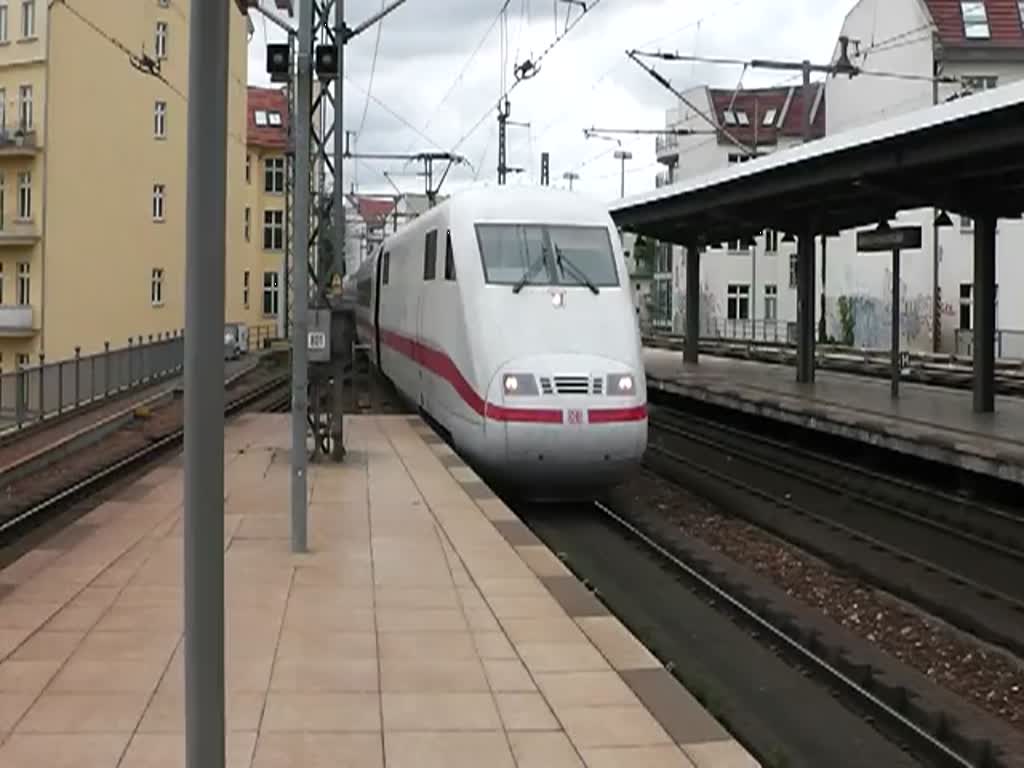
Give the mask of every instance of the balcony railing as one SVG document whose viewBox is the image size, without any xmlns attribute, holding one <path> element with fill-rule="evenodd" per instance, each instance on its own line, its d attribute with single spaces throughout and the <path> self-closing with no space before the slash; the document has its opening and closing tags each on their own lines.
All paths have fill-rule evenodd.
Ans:
<svg viewBox="0 0 1024 768">
<path fill-rule="evenodd" d="M 667 135 L 660 135 L 656 137 L 656 155 L 660 158 L 666 155 L 673 155 L 678 152 L 679 142 L 679 136 L 672 134 Z"/>
<path fill-rule="evenodd" d="M 27 130 L 5 128 L 0 130 L 0 156 L 33 156 L 39 151 L 38 136 L 36 130 Z"/>
<path fill-rule="evenodd" d="M 0 305 L 0 335 L 29 335 L 35 332 L 33 307 L 29 305 Z"/>
<path fill-rule="evenodd" d="M 0 221 L 0 246 L 14 247 L 32 245 L 36 243 L 40 237 L 37 225 L 31 221 Z"/>
</svg>

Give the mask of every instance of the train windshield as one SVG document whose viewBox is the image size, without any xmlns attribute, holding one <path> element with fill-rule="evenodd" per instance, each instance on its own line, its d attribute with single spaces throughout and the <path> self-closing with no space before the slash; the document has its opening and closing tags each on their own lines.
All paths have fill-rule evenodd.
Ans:
<svg viewBox="0 0 1024 768">
<path fill-rule="evenodd" d="M 588 286 L 604 287 L 620 285 L 613 251 L 607 228 L 599 226 L 576 226 L 521 224 L 478 224 L 476 228 L 482 257 L 486 282 L 493 284 L 510 284 Z"/>
</svg>

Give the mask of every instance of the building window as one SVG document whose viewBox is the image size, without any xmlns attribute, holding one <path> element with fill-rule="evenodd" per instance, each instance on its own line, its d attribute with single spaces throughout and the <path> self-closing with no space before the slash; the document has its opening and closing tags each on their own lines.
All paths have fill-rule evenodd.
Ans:
<svg viewBox="0 0 1024 768">
<path fill-rule="evenodd" d="M 427 281 L 435 279 L 436 273 L 437 239 L 437 230 L 431 230 L 426 234 L 425 239 L 424 264 L 423 277 Z"/>
<path fill-rule="evenodd" d="M 284 193 L 285 181 L 284 157 L 271 157 L 265 159 L 265 191 L 269 193 Z"/>
<path fill-rule="evenodd" d="M 0 3 L 0 42 L 8 42 L 8 3 L 4 0 L 4 2 Z"/>
<path fill-rule="evenodd" d="M 1018 6 L 1019 16 L 1021 23 L 1023 29 L 1024 27 L 1024 0 L 1018 0 Z"/>
<path fill-rule="evenodd" d="M 456 275 L 452 242 L 450 233 L 450 229 L 446 235 L 445 277 L 445 280 L 452 281 L 456 281 Z"/>
<path fill-rule="evenodd" d="M 737 319 L 745 320 L 749 318 L 750 312 L 750 286 L 743 284 L 730 284 L 728 287 L 727 300 L 727 317 L 732 320 Z"/>
<path fill-rule="evenodd" d="M 242 296 L 243 300 L 243 307 L 248 310 L 250 306 L 250 271 L 246 269 L 243 273 L 243 292 Z"/>
<path fill-rule="evenodd" d="M 251 242 L 251 209 L 247 206 L 244 211 L 244 238 L 246 242 Z"/>
<path fill-rule="evenodd" d="M 19 127 L 24 131 L 30 131 L 33 126 L 33 91 L 31 85 L 24 85 L 19 87 Z"/>
<path fill-rule="evenodd" d="M 748 249 L 744 247 L 743 240 L 733 240 L 725 242 L 726 249 L 731 253 L 745 253 Z"/>
<path fill-rule="evenodd" d="M 165 185 L 156 183 L 153 187 L 152 200 L 152 216 L 154 221 L 163 221 L 165 214 Z"/>
<path fill-rule="evenodd" d="M 254 113 L 254 118 L 255 124 L 259 127 L 266 127 L 268 123 L 267 116 L 267 112 L 264 110 L 256 110 Z"/>
<path fill-rule="evenodd" d="M 264 211 L 264 221 L 263 246 L 265 250 L 282 250 L 284 245 L 283 240 L 284 236 L 283 211 L 277 210 Z"/>
<path fill-rule="evenodd" d="M 251 184 L 251 155 L 247 154 L 246 157 L 245 172 L 245 176 L 246 184 Z"/>
<path fill-rule="evenodd" d="M 963 330 L 970 330 L 972 326 L 972 301 L 973 283 L 961 283 L 960 288 L 959 311 L 959 328 Z"/>
<path fill-rule="evenodd" d="M 3 265 L 4 264 L 0 263 L 0 305 L 2 305 L 4 300 L 4 280 Z"/>
<path fill-rule="evenodd" d="M 282 117 L 280 112 L 276 111 L 267 111 L 267 120 L 270 126 L 282 126 Z"/>
<path fill-rule="evenodd" d="M 0 130 L 6 130 L 6 89 L 0 87 Z M 1 8 L 5 6 L 0 6 Z"/>
<path fill-rule="evenodd" d="M 155 54 L 157 59 L 167 59 L 168 26 L 167 22 L 161 21 L 156 22 L 155 45 Z"/>
<path fill-rule="evenodd" d="M 265 272 L 263 278 L 263 314 L 267 316 L 276 316 L 278 313 L 278 274 L 275 272 Z"/>
<path fill-rule="evenodd" d="M 973 230 L 973 219 L 967 216 L 962 215 L 960 218 L 960 228 L 962 232 L 969 232 Z"/>
<path fill-rule="evenodd" d="M 31 294 L 30 271 L 30 263 L 26 262 L 19 262 L 17 271 L 18 275 L 17 290 L 17 304 L 21 306 L 26 306 L 30 304 Z"/>
<path fill-rule="evenodd" d="M 961 83 L 965 92 L 970 93 L 974 93 L 996 88 L 998 84 L 998 76 L 972 75 L 974 76 L 966 75 L 961 77 Z"/>
<path fill-rule="evenodd" d="M 774 126 L 777 116 L 777 110 L 774 108 L 772 108 L 767 110 L 764 116 L 763 121 L 763 125 L 766 127 L 770 127 Z"/>
<path fill-rule="evenodd" d="M 24 353 L 19 353 L 17 356 L 17 364 L 18 368 L 24 368 L 30 365 L 29 355 Z"/>
<path fill-rule="evenodd" d="M 5 202 L 6 195 L 5 194 L 5 174 L 0 171 L 0 232 L 4 229 L 6 219 L 5 214 L 6 207 Z"/>
<path fill-rule="evenodd" d="M 164 270 L 159 268 L 153 268 L 151 274 L 151 306 L 163 306 L 163 284 Z"/>
<path fill-rule="evenodd" d="M 161 139 L 166 137 L 166 127 L 167 105 L 166 101 L 156 101 L 154 108 L 154 137 Z"/>
<path fill-rule="evenodd" d="M 36 34 L 36 4 L 35 0 L 23 0 L 22 5 L 22 38 L 33 38 Z"/>
<path fill-rule="evenodd" d="M 778 233 L 776 230 L 769 229 L 765 231 L 765 249 L 766 253 L 778 253 L 778 244 L 779 240 Z"/>
<path fill-rule="evenodd" d="M 778 297 L 777 286 L 773 284 L 766 284 L 764 287 L 764 319 L 767 321 L 777 321 Z"/>
<path fill-rule="evenodd" d="M 985 3 L 980 0 L 968 2 L 964 1 L 960 2 L 964 23 L 964 29 L 965 37 L 972 39 L 988 39 L 990 35 Z"/>
<path fill-rule="evenodd" d="M 798 281 L 798 255 L 795 253 L 790 255 L 789 266 L 789 288 L 796 288 Z"/>
<path fill-rule="evenodd" d="M 18 175 L 18 218 L 22 220 L 30 220 L 32 217 L 32 180 L 30 172 L 20 172 Z"/>
</svg>

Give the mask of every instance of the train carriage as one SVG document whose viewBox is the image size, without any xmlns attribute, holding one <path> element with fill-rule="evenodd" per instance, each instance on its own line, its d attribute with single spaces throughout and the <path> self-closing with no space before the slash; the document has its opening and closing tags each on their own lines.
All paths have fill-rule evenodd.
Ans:
<svg viewBox="0 0 1024 768">
<path fill-rule="evenodd" d="M 640 339 L 619 238 L 605 206 L 572 193 L 545 187 L 504 186 L 469 190 L 455 195 L 388 237 L 345 283 L 345 292 L 355 292 L 360 340 L 370 345 L 374 362 L 400 393 L 430 417 L 481 474 L 530 498 L 586 497 L 619 480 L 640 460 L 647 442 L 646 393 Z"/>
</svg>

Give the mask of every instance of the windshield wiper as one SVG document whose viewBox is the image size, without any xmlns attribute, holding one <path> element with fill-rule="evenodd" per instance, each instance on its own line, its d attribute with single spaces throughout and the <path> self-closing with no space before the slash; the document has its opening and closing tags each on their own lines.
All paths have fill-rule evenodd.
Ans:
<svg viewBox="0 0 1024 768">
<path fill-rule="evenodd" d="M 577 279 L 581 281 L 584 285 L 590 289 L 593 294 L 598 295 L 600 291 L 581 269 L 580 269 L 565 256 L 557 244 L 553 244 L 558 266 L 562 267 L 564 262 L 575 275 Z"/>
<path fill-rule="evenodd" d="M 544 266 L 545 262 L 545 254 L 542 249 L 541 254 L 528 268 L 521 279 L 513 286 L 513 293 L 517 295 L 529 281 L 535 272 L 537 272 L 539 267 Z"/>
</svg>

